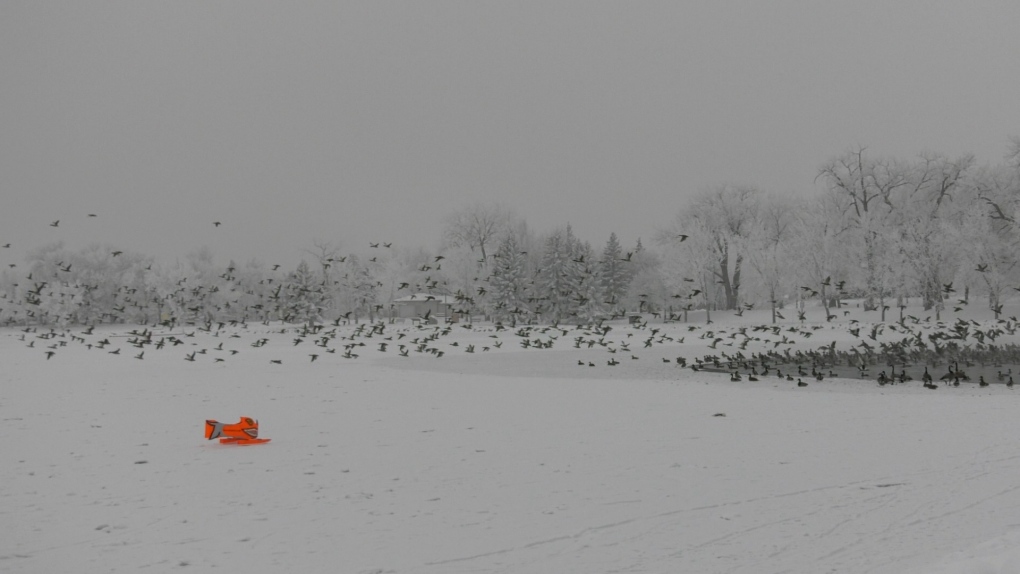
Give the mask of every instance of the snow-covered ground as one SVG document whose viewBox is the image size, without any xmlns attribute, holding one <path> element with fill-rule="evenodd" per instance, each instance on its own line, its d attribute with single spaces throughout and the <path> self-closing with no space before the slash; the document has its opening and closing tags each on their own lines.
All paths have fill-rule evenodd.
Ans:
<svg viewBox="0 0 1020 574">
<path fill-rule="evenodd" d="M 678 367 L 675 360 L 722 351 L 738 327 L 767 323 L 765 313 L 750 312 L 741 317 L 718 313 L 714 325 L 653 323 L 639 329 L 617 321 L 605 336 L 576 328 L 496 331 L 493 327 L 387 325 L 382 333 L 342 326 L 313 336 L 262 325 L 175 328 L 180 344 L 134 346 L 127 326 L 26 332 L 14 328 L 0 331 L 0 532 L 0 572 L 237 571 L 241 572 L 464 573 L 526 572 L 889 573 L 995 574 L 1020 571 L 1020 393 L 1002 385 L 923 388 L 919 382 L 881 387 L 872 380 L 829 379 L 803 387 L 773 376 L 754 383 Z M 204 419 L 236 422 L 241 415 L 259 418 L 266 445 L 238 447 L 203 440 Z M 810 337 L 786 331 L 791 348 L 813 349 L 828 343 L 855 344 L 846 320 L 876 320 L 856 310 L 835 326 L 822 322 Z M 771 331 L 747 351 L 773 347 Z M 990 313 L 974 310 L 971 317 L 991 328 Z M 718 351 L 707 348 L 721 334 Z"/>
</svg>

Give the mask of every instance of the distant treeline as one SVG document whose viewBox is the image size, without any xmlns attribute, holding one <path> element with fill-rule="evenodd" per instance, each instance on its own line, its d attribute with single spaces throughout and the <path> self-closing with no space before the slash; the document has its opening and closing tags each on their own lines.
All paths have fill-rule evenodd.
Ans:
<svg viewBox="0 0 1020 574">
<path fill-rule="evenodd" d="M 499 204 L 472 204 L 446 218 L 440 252 L 381 243 L 368 244 L 357 254 L 330 243 L 316 242 L 301 261 L 270 265 L 259 261 L 216 265 L 208 248 L 188 255 L 183 262 L 167 263 L 139 253 L 98 245 L 72 251 L 59 242 L 33 250 L 23 263 L 9 265 L 0 278 L 0 324 L 195 323 L 238 321 L 314 322 L 392 318 L 395 300 L 414 294 L 452 295 L 454 313 L 507 322 L 590 322 L 640 312 L 680 321 L 693 309 L 744 311 L 756 306 L 777 312 L 789 305 L 798 313 L 804 300 L 819 299 L 827 316 L 847 297 L 858 297 L 881 318 L 908 297 L 920 297 L 928 310 L 968 304 L 972 294 L 981 295 L 997 317 L 1003 298 L 1020 289 L 1018 216 L 1020 204 L 1020 140 L 1014 140 L 1004 163 L 979 166 L 974 157 L 925 154 L 909 159 L 874 157 L 860 147 L 833 158 L 818 170 L 822 191 L 810 197 L 762 191 L 750 186 L 721 186 L 699 192 L 679 208 L 673 221 L 650 237 L 654 245 L 623 246 L 612 232 L 599 250 L 575 236 L 569 225 L 539 235 L 531 230 L 523 218 Z"/>
</svg>

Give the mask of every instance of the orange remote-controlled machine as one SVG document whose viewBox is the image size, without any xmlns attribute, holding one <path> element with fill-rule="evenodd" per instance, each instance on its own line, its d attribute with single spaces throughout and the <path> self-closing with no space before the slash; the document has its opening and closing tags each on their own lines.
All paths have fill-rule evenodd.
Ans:
<svg viewBox="0 0 1020 574">
<path fill-rule="evenodd" d="M 228 424 L 212 420 L 205 420 L 205 439 L 210 440 L 218 438 L 220 443 L 244 445 L 268 443 L 271 439 L 265 438 L 258 438 L 258 432 L 259 426 L 258 421 L 250 417 L 241 417 L 238 423 Z"/>
</svg>

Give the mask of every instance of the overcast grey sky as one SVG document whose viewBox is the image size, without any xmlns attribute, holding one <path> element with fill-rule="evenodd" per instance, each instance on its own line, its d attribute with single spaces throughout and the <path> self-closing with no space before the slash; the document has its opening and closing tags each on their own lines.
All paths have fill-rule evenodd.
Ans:
<svg viewBox="0 0 1020 574">
<path fill-rule="evenodd" d="M 0 3 L 0 240 L 15 247 L 0 251 L 0 263 L 20 261 L 24 249 L 62 238 L 73 249 L 95 241 L 168 258 L 207 244 L 217 256 L 293 264 L 315 238 L 341 242 L 345 250 L 360 251 L 371 241 L 436 246 L 443 215 L 470 201 L 503 200 L 540 232 L 570 222 L 578 235 L 599 247 L 614 230 L 627 245 L 667 224 L 690 193 L 721 183 L 753 184 L 769 190 L 811 191 L 819 164 L 859 143 L 881 154 L 910 156 L 921 151 L 974 152 L 982 162 L 1000 162 L 1010 135 L 1020 134 L 1020 2 L 821 1 L 783 2 L 414 1 L 228 2 L 174 0 L 170 2 L 69 2 L 11 1 Z"/>
</svg>

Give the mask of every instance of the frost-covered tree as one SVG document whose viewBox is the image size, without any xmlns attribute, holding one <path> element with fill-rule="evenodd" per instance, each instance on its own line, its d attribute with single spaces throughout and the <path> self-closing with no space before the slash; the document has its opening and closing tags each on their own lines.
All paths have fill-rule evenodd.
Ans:
<svg viewBox="0 0 1020 574">
<path fill-rule="evenodd" d="M 453 294 L 455 298 L 454 312 L 467 316 L 470 322 L 472 316 L 487 306 L 488 290 L 485 286 L 485 268 L 479 266 L 477 254 L 466 247 L 456 247 L 445 250 L 440 261 L 433 260 L 434 265 L 432 271 L 439 278 L 442 285 L 439 294 Z M 488 266 L 492 267 L 492 255 Z"/>
<path fill-rule="evenodd" d="M 378 272 L 378 261 L 369 260 L 365 261 L 355 253 L 347 256 L 343 266 L 343 274 L 336 280 L 342 302 L 342 316 L 351 317 L 357 322 L 363 316 L 368 315 L 369 319 L 373 321 L 379 294 L 379 282 L 374 275 Z"/>
<path fill-rule="evenodd" d="M 629 263 L 631 276 L 626 294 L 623 300 L 624 304 L 624 309 L 655 314 L 666 312 L 672 306 L 674 301 L 665 282 L 661 258 L 654 250 L 644 247 L 640 238 L 631 254 Z"/>
<path fill-rule="evenodd" d="M 997 319 L 1001 311 L 1004 296 L 1015 285 L 1020 276 L 1019 262 L 1016 254 L 1020 248 L 1020 236 L 1016 227 L 1011 225 L 1005 225 L 991 217 L 988 206 L 981 203 L 975 202 L 968 211 L 964 213 L 959 225 L 946 238 L 945 243 L 951 242 L 960 247 L 962 258 L 968 264 L 961 264 L 957 276 L 967 281 L 973 281 L 983 286 L 988 298 L 988 306 L 994 313 Z"/>
<path fill-rule="evenodd" d="M 931 153 L 922 155 L 912 164 L 909 174 L 909 184 L 899 187 L 887 203 L 891 206 L 890 221 L 894 239 L 900 250 L 904 263 L 895 268 L 902 271 L 906 277 L 900 282 L 906 290 L 920 293 L 926 310 L 937 306 L 941 309 L 943 294 L 943 284 L 952 273 L 959 246 L 947 240 L 951 226 L 960 222 L 960 208 L 972 202 L 973 189 L 969 180 L 969 172 L 974 164 L 974 156 L 967 155 L 954 159 Z"/>
<path fill-rule="evenodd" d="M 865 309 L 872 310 L 880 307 L 884 299 L 889 278 L 884 275 L 888 269 L 889 252 L 892 242 L 887 235 L 893 195 L 899 189 L 910 185 L 910 168 L 899 161 L 889 158 L 871 158 L 864 147 L 858 147 L 830 160 L 820 168 L 818 178 L 824 181 L 830 194 L 839 207 L 841 216 L 846 224 L 845 244 L 850 246 L 851 268 L 860 271 L 856 281 L 865 294 Z"/>
<path fill-rule="evenodd" d="M 472 203 L 446 217 L 443 235 L 447 247 L 465 247 L 478 253 L 478 264 L 483 267 L 488 260 L 489 252 L 500 236 L 512 226 L 514 215 L 510 209 L 499 203 Z"/>
<path fill-rule="evenodd" d="M 531 312 L 526 301 L 527 263 L 525 255 L 520 248 L 515 233 L 510 232 L 503 237 L 494 256 L 489 279 L 490 291 L 489 302 L 494 320 L 514 322 Z"/>
<path fill-rule="evenodd" d="M 23 291 L 26 317 L 34 322 L 49 323 L 148 322 L 154 315 L 150 300 L 146 297 L 144 275 L 146 267 L 151 266 L 151 259 L 136 253 L 121 251 L 105 245 L 94 244 L 76 252 L 65 249 L 62 243 L 55 243 L 34 250 L 28 254 L 29 273 Z"/>
<path fill-rule="evenodd" d="M 632 263 L 633 251 L 624 256 L 620 243 L 615 233 L 611 233 L 599 262 L 599 270 L 605 302 L 610 311 L 616 312 L 622 308 L 632 276 Z"/>
<path fill-rule="evenodd" d="M 591 323 L 604 316 L 607 310 L 603 280 L 598 263 L 594 259 L 594 252 L 591 246 L 586 242 L 575 241 L 572 246 L 570 262 L 568 266 L 569 274 L 569 280 L 574 295 L 573 299 L 574 304 L 570 314 L 585 323 Z"/>
<path fill-rule="evenodd" d="M 757 216 L 760 194 L 755 188 L 735 186 L 720 186 L 703 192 L 694 198 L 689 206 L 678 214 L 670 227 L 660 237 L 667 243 L 682 245 L 677 239 L 689 237 L 696 240 L 686 243 L 685 250 L 689 252 L 696 247 L 704 251 L 693 257 L 699 261 L 711 260 L 711 286 L 719 285 L 720 300 L 716 303 L 726 309 L 736 309 L 740 302 L 740 290 L 747 238 L 754 226 Z M 716 295 L 714 287 L 711 294 Z"/>
<path fill-rule="evenodd" d="M 251 259 L 233 272 L 235 276 L 234 282 L 236 289 L 236 302 L 230 318 L 242 321 L 254 320 L 259 321 L 268 320 L 265 300 L 273 286 L 277 284 L 282 275 L 276 269 L 268 268 L 261 262 L 255 259 Z"/>
<path fill-rule="evenodd" d="M 720 262 L 713 233 L 705 220 L 695 218 L 684 222 L 684 233 L 677 233 L 675 226 L 658 232 L 657 240 L 666 250 L 664 269 L 668 285 L 673 292 L 671 298 L 679 304 L 686 320 L 688 311 L 700 307 L 706 310 L 706 321 L 711 321 L 711 310 L 717 301 L 715 289 Z"/>
<path fill-rule="evenodd" d="M 553 322 L 558 322 L 569 316 L 573 308 L 572 298 L 574 293 L 571 267 L 572 245 L 575 239 L 569 226 L 564 230 L 555 230 L 545 240 L 542 253 L 541 267 L 536 278 L 535 310 Z"/>
<path fill-rule="evenodd" d="M 591 244 L 579 241 L 569 225 L 563 230 L 557 230 L 548 236 L 543 247 L 541 265 L 535 281 L 535 295 L 530 302 L 536 304 L 535 310 L 555 322 L 573 319 L 589 322 L 605 314 L 604 295 Z"/>
<path fill-rule="evenodd" d="M 782 296 L 790 287 L 791 278 L 794 274 L 793 241 L 798 223 L 798 212 L 792 199 L 788 197 L 773 195 L 765 199 L 762 203 L 759 215 L 748 235 L 747 260 L 757 279 L 758 284 L 770 306 L 772 317 L 772 323 L 776 322 L 776 312 Z"/>
<path fill-rule="evenodd" d="M 322 320 L 322 313 L 326 300 L 321 278 L 317 276 L 308 263 L 303 258 L 294 271 L 287 278 L 285 285 L 286 298 L 284 302 L 285 309 L 284 318 L 285 322 L 306 322 L 310 326 Z"/>
<path fill-rule="evenodd" d="M 303 250 L 314 259 L 320 274 L 323 294 L 322 311 L 324 317 L 330 317 L 335 316 L 336 310 L 340 304 L 339 300 L 337 275 L 344 258 L 340 243 L 319 239 L 314 239 L 312 248 Z"/>
</svg>

